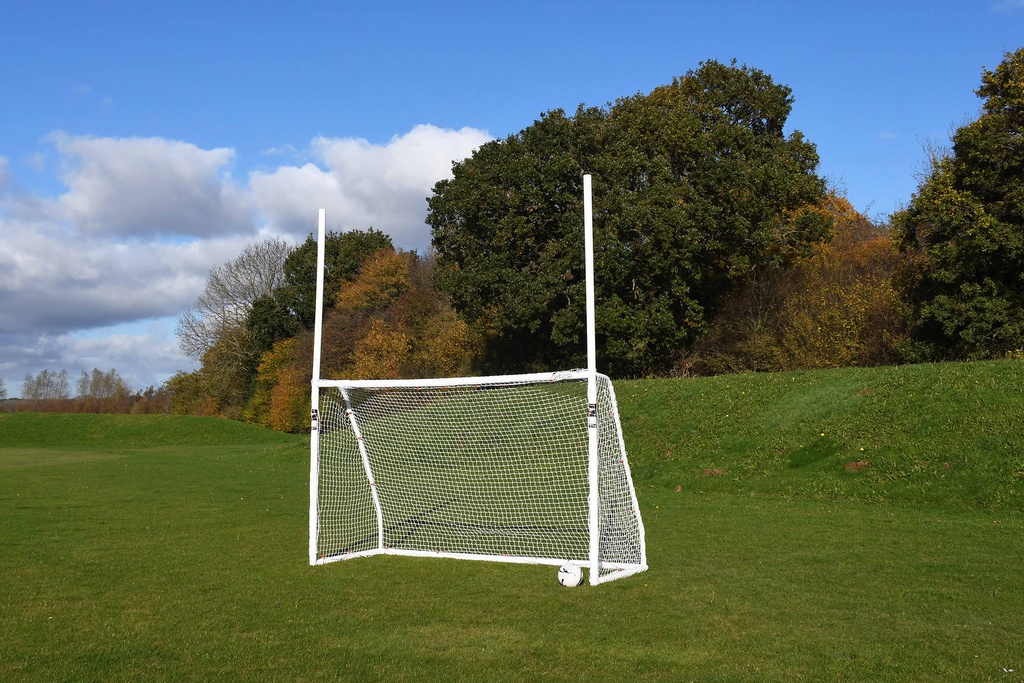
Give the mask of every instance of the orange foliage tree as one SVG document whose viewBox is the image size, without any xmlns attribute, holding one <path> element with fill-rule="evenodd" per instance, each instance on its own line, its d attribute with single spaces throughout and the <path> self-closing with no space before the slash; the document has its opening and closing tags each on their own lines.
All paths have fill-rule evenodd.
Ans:
<svg viewBox="0 0 1024 683">
<path fill-rule="evenodd" d="M 903 285 L 912 269 L 910 258 L 893 249 L 886 226 L 877 225 L 855 210 L 845 198 L 833 192 L 817 205 L 800 211 L 819 212 L 833 218 L 834 231 L 830 240 L 817 243 L 810 255 L 799 260 L 788 270 L 764 269 L 754 274 L 744 286 L 723 301 L 710 333 L 676 364 L 677 373 L 713 373 L 875 365 L 898 362 L 909 341 L 908 312 Z"/>
<path fill-rule="evenodd" d="M 338 369 L 341 376 L 371 379 L 452 375 L 467 369 L 477 346 L 467 326 L 457 318 L 449 303 L 434 287 L 432 257 L 421 258 L 410 252 L 383 250 L 367 259 L 357 279 L 339 290 L 333 315 L 341 323 L 334 328 L 343 335 L 358 329 L 359 337 L 351 347 L 347 364 Z"/>
<path fill-rule="evenodd" d="M 310 382 L 311 374 L 308 355 L 303 350 L 311 346 L 311 337 L 307 334 L 283 340 L 274 344 L 271 350 L 264 353 L 258 369 L 253 393 L 246 407 L 244 420 L 280 431 L 296 433 L 308 429 L 310 408 Z"/>
<path fill-rule="evenodd" d="M 356 279 L 342 284 L 333 300 L 325 302 L 321 363 L 321 376 L 334 378 L 388 379 L 455 375 L 467 370 L 479 346 L 466 324 L 458 318 L 448 302 L 434 287 L 432 258 L 392 249 L 382 249 L 365 259 Z M 309 393 L 311 373 L 312 333 L 306 329 L 294 337 L 276 343 L 261 359 L 252 395 L 244 419 L 283 431 L 297 432 L 308 428 Z"/>
<path fill-rule="evenodd" d="M 877 232 L 866 220 L 845 224 L 832 242 L 819 244 L 811 257 L 799 263 L 792 273 L 791 287 L 781 305 L 779 342 L 787 365 L 794 368 L 819 368 L 891 364 L 899 360 L 901 347 L 908 341 L 907 310 L 899 283 L 904 259 L 893 249 L 888 234 Z"/>
<path fill-rule="evenodd" d="M 399 326 L 390 325 L 380 318 L 372 318 L 368 332 L 356 344 L 349 372 L 352 377 L 379 379 L 398 379 L 402 374 L 402 369 L 407 365 L 412 347 L 412 341 L 406 332 Z"/>
</svg>

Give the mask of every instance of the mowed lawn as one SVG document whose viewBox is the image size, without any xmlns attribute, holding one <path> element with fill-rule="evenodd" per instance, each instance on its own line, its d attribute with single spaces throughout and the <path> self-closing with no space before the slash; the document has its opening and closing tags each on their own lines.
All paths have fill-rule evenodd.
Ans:
<svg viewBox="0 0 1024 683">
<path fill-rule="evenodd" d="M 393 557 L 368 558 L 313 568 L 307 565 L 308 440 L 221 420 L 173 416 L 0 415 L 0 681 L 256 680 L 521 681 L 1024 681 L 1024 362 L 1006 362 L 616 383 L 647 534 L 650 572 L 598 587 L 561 588 L 552 567 Z"/>
</svg>

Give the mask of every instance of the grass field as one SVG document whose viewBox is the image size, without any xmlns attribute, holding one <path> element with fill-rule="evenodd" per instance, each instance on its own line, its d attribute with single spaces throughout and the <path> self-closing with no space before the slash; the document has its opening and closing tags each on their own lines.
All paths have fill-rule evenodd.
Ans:
<svg viewBox="0 0 1024 683">
<path fill-rule="evenodd" d="M 1024 362 L 1005 362 L 618 383 L 616 387 L 648 536 L 649 572 L 598 588 L 562 589 L 552 568 L 395 557 L 372 558 L 312 568 L 307 565 L 308 441 L 227 421 L 171 416 L 0 415 L 0 681 L 256 680 L 521 681 L 1024 681 Z"/>
</svg>

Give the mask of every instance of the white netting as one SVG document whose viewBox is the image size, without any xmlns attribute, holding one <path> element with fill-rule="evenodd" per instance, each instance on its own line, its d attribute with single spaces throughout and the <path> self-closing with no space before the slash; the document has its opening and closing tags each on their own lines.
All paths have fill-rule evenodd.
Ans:
<svg viewBox="0 0 1024 683">
<path fill-rule="evenodd" d="M 587 380 L 585 373 L 561 373 L 543 377 L 453 380 L 446 386 L 403 382 L 388 386 L 378 382 L 320 382 L 315 561 L 325 562 L 371 552 L 391 551 L 554 563 L 573 561 L 587 564 L 589 553 Z M 644 567 L 643 534 L 624 451 L 611 382 L 599 375 L 598 387 L 600 576 Z M 373 490 L 381 510 L 378 518 Z"/>
</svg>

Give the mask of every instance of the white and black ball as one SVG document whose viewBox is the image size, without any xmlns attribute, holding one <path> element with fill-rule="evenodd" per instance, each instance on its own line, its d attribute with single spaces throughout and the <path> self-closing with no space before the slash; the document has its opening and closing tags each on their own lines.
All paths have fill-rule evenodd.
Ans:
<svg viewBox="0 0 1024 683">
<path fill-rule="evenodd" d="M 583 572 L 580 566 L 569 563 L 561 566 L 558 571 L 558 580 L 561 585 L 567 587 L 576 587 L 581 585 L 583 581 Z"/>
</svg>

